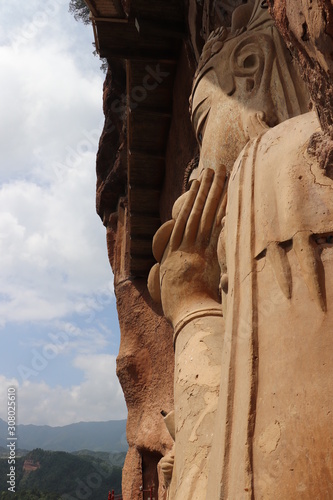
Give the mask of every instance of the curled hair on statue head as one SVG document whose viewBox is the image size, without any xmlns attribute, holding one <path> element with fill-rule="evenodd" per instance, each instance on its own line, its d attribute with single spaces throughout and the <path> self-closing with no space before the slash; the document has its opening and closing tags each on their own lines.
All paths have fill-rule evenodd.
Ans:
<svg viewBox="0 0 333 500">
<path fill-rule="evenodd" d="M 244 24 L 237 22 L 231 28 L 219 27 L 210 34 L 203 48 L 194 77 L 191 95 L 189 101 L 190 114 L 192 114 L 192 107 L 193 95 L 197 86 L 201 79 L 210 69 L 214 68 L 214 62 L 213 58 L 221 52 L 226 42 L 239 36 L 240 36 L 246 32 L 260 30 L 266 27 L 274 24 L 272 19 L 267 9 L 262 7 L 262 0 L 254 0 L 247 3 L 251 13 L 245 17 L 236 15 L 238 11 L 247 4 L 238 5 L 232 15 L 240 19 Z"/>
<path fill-rule="evenodd" d="M 191 94 L 189 100 L 190 114 L 192 114 L 192 107 L 193 95 L 196 87 L 198 83 L 204 75 L 210 68 L 209 63 L 213 57 L 221 51 L 227 38 L 228 34 L 228 30 L 224 27 L 220 27 L 213 31 L 209 36 L 203 48 L 195 74 Z"/>
</svg>

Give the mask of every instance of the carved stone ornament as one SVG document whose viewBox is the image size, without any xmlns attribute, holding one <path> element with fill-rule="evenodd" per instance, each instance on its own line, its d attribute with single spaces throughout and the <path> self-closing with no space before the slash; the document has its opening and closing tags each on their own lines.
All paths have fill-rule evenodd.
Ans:
<svg viewBox="0 0 333 500">
<path fill-rule="evenodd" d="M 333 408 L 332 341 L 333 307 L 333 182 L 318 158 L 314 139 L 321 129 L 315 112 L 308 112 L 308 93 L 274 25 L 264 2 L 257 0 L 234 9 L 231 29 L 219 28 L 208 38 L 195 76 L 190 106 L 193 124 L 200 149 L 200 160 L 190 179 L 190 188 L 174 205 L 172 219 L 161 227 L 154 238 L 153 251 L 158 264 L 153 268 L 149 281 L 152 295 L 161 301 L 164 313 L 174 328 L 175 356 L 175 441 L 173 470 L 168 497 L 173 500 L 333 498 Z"/>
</svg>

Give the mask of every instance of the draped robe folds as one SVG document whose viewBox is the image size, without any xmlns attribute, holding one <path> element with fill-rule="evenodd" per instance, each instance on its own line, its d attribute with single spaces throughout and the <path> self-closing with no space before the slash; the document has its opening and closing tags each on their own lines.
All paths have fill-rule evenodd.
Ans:
<svg viewBox="0 0 333 500">
<path fill-rule="evenodd" d="M 215 381 L 219 360 L 211 364 L 214 383 L 205 385 L 214 391 L 214 402 L 206 422 L 196 408 L 199 403 L 206 419 L 205 387 L 192 380 L 187 357 L 204 326 L 194 323 L 188 324 L 176 342 L 175 401 L 176 431 L 174 472 L 170 488 L 170 498 L 205 498 L 209 500 L 234 500 L 294 498 L 333 498 L 333 345 L 332 341 L 333 257 L 333 217 L 332 182 L 307 150 L 311 136 L 320 129 L 314 112 L 308 113 L 308 94 L 261 0 L 254 0 L 252 14 L 246 26 L 232 29 L 221 42 L 219 32 L 209 40 L 193 88 L 193 109 L 197 110 L 204 101 L 210 106 L 204 120 L 199 169 L 209 165 L 224 165 L 229 175 L 227 212 L 218 250 L 224 284 L 227 273 L 228 286 L 223 293 L 224 330 L 212 317 L 211 331 L 223 342 L 221 361 L 221 383 Z M 187 395 L 193 386 L 198 392 L 191 408 Z M 208 349 L 194 364 L 198 366 L 213 353 Z M 191 436 L 193 428 L 206 438 L 202 442 Z"/>
<path fill-rule="evenodd" d="M 333 200 L 332 196 L 333 182 L 319 166 L 315 158 L 307 152 L 309 139 L 320 127 L 313 112 L 291 119 L 271 129 L 248 144 L 237 159 L 229 181 L 226 221 L 222 236 L 225 248 L 228 278 L 228 293 L 224 297 L 226 314 L 219 404 L 211 456 L 206 499 L 222 499 L 333 498 L 333 338 L 333 243 Z"/>
</svg>

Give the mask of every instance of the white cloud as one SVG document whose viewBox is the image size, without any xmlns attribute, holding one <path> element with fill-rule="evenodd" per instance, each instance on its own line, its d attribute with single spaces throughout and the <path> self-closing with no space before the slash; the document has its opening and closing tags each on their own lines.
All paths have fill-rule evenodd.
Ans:
<svg viewBox="0 0 333 500">
<path fill-rule="evenodd" d="M 101 101 L 103 74 L 82 73 L 72 55 L 60 51 L 58 46 L 47 46 L 35 48 L 26 47 L 17 54 L 11 47 L 0 47 L 0 61 L 2 69 L 0 84 L 1 102 L 0 106 L 1 120 L 1 130 L 0 141 L 2 156 L 5 160 L 1 162 L 0 170 L 3 178 L 7 175 L 24 175 L 40 159 L 33 156 L 36 154 L 42 155 L 42 160 L 48 159 L 45 166 L 48 171 L 54 161 L 63 162 L 71 149 L 76 150 L 85 137 L 97 124 L 101 125 L 102 113 L 102 105 Z M 97 145 L 90 143 L 90 151 Z"/>
<path fill-rule="evenodd" d="M 44 357 L 46 361 L 49 359 L 48 353 L 50 353 L 50 359 L 60 356 L 68 355 L 73 353 L 80 355 L 90 355 L 99 353 L 108 346 L 109 340 L 112 335 L 111 329 L 101 324 L 93 314 L 84 318 L 85 326 L 81 327 L 77 324 L 69 322 L 59 321 L 52 323 L 46 336 L 41 337 L 37 336 L 25 343 L 26 347 L 34 352 L 39 352 L 38 357 Z M 27 368 L 34 369 L 32 358 Z M 47 367 L 45 362 L 45 366 L 42 370 Z M 61 363 L 65 364 L 65 360 Z M 23 376 L 23 380 L 27 379 Z M 39 373 L 34 374 L 39 376 Z"/>
<path fill-rule="evenodd" d="M 13 0 L 0 3 L 0 15 L 5 21 L 0 28 L 0 62 L 2 69 L 0 84 L 0 144 L 2 159 L 0 166 L 0 312 L 1 340 L 5 346 L 5 336 L 9 334 L 11 363 L 6 365 L 6 376 L 0 375 L 1 387 L 6 388 L 13 374 L 17 377 L 17 367 L 21 365 L 36 372 L 32 377 L 18 379 L 20 422 L 59 425 L 81 420 L 105 420 L 125 417 L 126 413 L 120 387 L 115 375 L 115 357 L 109 353 L 115 336 L 107 327 L 105 313 L 114 303 L 111 268 L 108 263 L 104 227 L 95 212 L 95 157 L 102 124 L 102 85 L 104 76 L 99 70 L 100 63 L 92 54 L 93 29 L 77 24 L 68 13 L 68 0 Z M 49 333 L 67 335 L 68 343 L 52 359 L 52 342 Z M 50 357 L 33 367 L 35 353 L 49 352 Z M 66 375 L 55 379 L 60 365 Z M 0 399 L 1 412 L 6 408 L 5 399 Z"/>
<path fill-rule="evenodd" d="M 105 231 L 95 212 L 95 157 L 102 124 L 102 86 L 103 76 L 96 66 L 87 64 L 86 60 L 94 60 L 91 50 L 92 29 L 78 25 L 68 13 L 68 2 L 63 0 L 34 1 L 21 7 L 19 0 L 13 0 L 10 5 L 0 4 L 0 14 L 14 21 L 0 33 L 6 42 L 0 48 L 0 62 L 3 69 L 0 84 L 1 101 L 0 106 L 1 123 L 0 144 L 3 160 L 0 165 L 0 244 L 3 265 L 0 271 L 0 293 L 6 299 L 0 302 L 0 316 L 2 325 L 9 321 L 31 321 L 61 318 L 76 311 L 94 309 L 96 298 L 112 279 L 107 261 Z"/>
<path fill-rule="evenodd" d="M 60 317 L 75 312 L 98 308 L 98 296 L 112 294 L 112 277 L 111 270 L 108 266 L 105 239 L 105 230 L 95 213 L 94 202 L 95 173 L 92 167 L 94 163 L 94 155 L 90 153 L 83 156 L 76 166 L 63 172 L 63 179 L 56 180 L 49 186 L 40 186 L 31 181 L 21 180 L 2 185 L 0 189 L 0 252 L 4 257 L 0 272 L 0 293 L 5 294 L 9 300 L 0 304 L 0 316 L 3 322 L 9 321 L 42 320 Z"/>
<path fill-rule="evenodd" d="M 1 325 L 9 321 L 29 321 L 61 318 L 78 310 L 93 308 L 96 298 L 112 279 L 107 260 L 104 229 L 95 212 L 95 156 L 102 123 L 102 75 L 93 64 L 87 64 L 87 60 L 94 60 L 91 51 L 92 29 L 78 25 L 68 13 L 68 0 L 33 1 L 23 5 L 19 0 L 12 0 L 10 4 L 0 4 L 1 17 L 13 20 L 1 31 L 0 62 L 2 67 L 0 112 L 1 118 L 0 143 L 3 160 L 0 165 L 0 248 L 3 263 L 0 273 L 0 292 L 6 300 L 0 302 Z"/>
<path fill-rule="evenodd" d="M 106 354 L 82 355 L 75 358 L 74 365 L 85 373 L 82 384 L 66 388 L 61 386 L 51 387 L 43 381 L 34 381 L 28 380 L 21 383 L 16 378 L 6 378 L 0 374 L 0 384 L 1 388 L 0 397 L 0 417 L 6 421 L 7 416 L 5 412 L 7 407 L 7 388 L 14 385 L 17 389 L 18 411 L 17 419 L 19 423 L 56 426 L 66 425 L 74 422 L 119 419 L 125 419 L 127 415 L 126 407 L 120 385 L 115 373 L 116 369 L 116 356 Z"/>
</svg>

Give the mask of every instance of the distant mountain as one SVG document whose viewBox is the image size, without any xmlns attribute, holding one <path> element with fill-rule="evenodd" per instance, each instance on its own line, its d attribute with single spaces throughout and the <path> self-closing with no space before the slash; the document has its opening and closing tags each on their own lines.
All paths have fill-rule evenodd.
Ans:
<svg viewBox="0 0 333 500">
<path fill-rule="evenodd" d="M 110 463 L 99 458 L 86 455 L 79 456 L 63 452 L 54 452 L 35 449 L 23 457 L 17 459 L 15 465 L 16 494 L 8 492 L 7 476 L 8 470 L 8 463 L 6 459 L 0 459 L 0 498 L 44 498 L 49 500 L 85 498 L 107 500 L 109 490 L 114 489 L 117 494 L 121 492 L 121 467 L 112 466 Z M 24 492 L 41 492 L 45 495 L 24 495 Z"/>
<path fill-rule="evenodd" d="M 85 450 L 81 450 L 77 451 L 71 453 L 74 455 L 79 456 L 89 456 L 93 458 L 98 458 L 107 462 L 117 467 L 123 467 L 125 460 L 126 456 L 126 452 L 109 453 L 105 452 L 97 452 L 89 450 L 83 449 Z M 1 447 L 0 449 L 0 454 L 1 452 Z"/>
<path fill-rule="evenodd" d="M 117 453 L 127 451 L 128 447 L 126 439 L 126 420 L 115 420 L 104 422 L 81 422 L 59 427 L 28 425 L 21 424 L 17 425 L 17 448 L 28 450 L 39 448 L 46 450 L 72 452 L 87 449 L 98 452 L 99 451 Z M 7 443 L 7 424 L 4 420 L 0 419 L 0 446 L 6 447 Z"/>
</svg>

